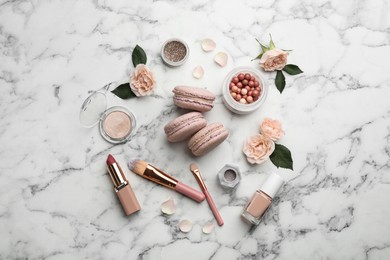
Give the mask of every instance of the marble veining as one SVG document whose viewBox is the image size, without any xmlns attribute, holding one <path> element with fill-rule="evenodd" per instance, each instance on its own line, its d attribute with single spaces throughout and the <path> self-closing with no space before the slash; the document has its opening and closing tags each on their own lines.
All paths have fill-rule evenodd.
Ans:
<svg viewBox="0 0 390 260">
<path fill-rule="evenodd" d="M 387 58 L 390 54 L 390 3 L 384 0 L 318 1 L 222 1 L 76 1 L 0 0 L 0 191 L 0 259 L 265 259 L 336 259 L 373 260 L 390 258 L 390 179 L 389 175 L 390 139 L 390 71 Z M 137 127 L 134 137 L 125 144 L 111 145 L 101 138 L 97 127 L 89 129 L 81 127 L 78 114 L 81 104 L 91 91 L 100 89 L 110 82 L 126 82 L 132 70 L 131 52 L 136 44 L 142 45 L 148 56 L 148 64 L 155 76 L 157 84 L 154 96 L 123 101 L 108 93 L 108 106 L 124 105 L 136 115 Z M 281 95 L 273 85 L 274 73 L 262 73 L 270 88 L 268 98 L 262 107 L 251 115 L 241 116 L 231 114 L 222 104 L 221 85 L 226 73 L 238 66 L 258 67 L 257 61 L 250 61 L 261 51 L 255 39 L 267 42 L 271 33 L 277 45 L 284 49 L 290 49 L 289 62 L 299 65 L 305 74 L 286 77 L 287 87 Z M 217 94 L 214 109 L 204 115 L 209 122 L 222 122 L 230 131 L 230 137 L 215 150 L 201 158 L 192 157 L 186 143 L 168 144 L 162 127 L 170 120 L 184 112 L 173 105 L 171 89 L 178 84 L 202 86 Z M 216 226 L 211 234 L 202 234 L 202 226 L 209 221 L 215 221 L 207 203 L 198 204 L 179 194 L 147 181 L 127 170 L 126 163 L 136 156 L 168 172 L 192 187 L 199 188 L 189 169 L 190 162 L 197 163 L 225 222 L 223 227 Z M 258 131 L 259 123 L 266 117 L 280 119 L 287 135 L 279 142 L 290 148 L 294 159 L 294 171 L 276 169 L 270 162 L 255 166 L 248 164 L 241 150 L 245 139 Z M 287 182 L 258 227 L 252 229 L 240 220 L 239 215 L 248 199 L 272 171 L 279 173 Z M 124 216 L 105 168 L 105 158 L 111 152 L 125 171 L 142 207 L 140 212 L 129 217 Z M 188 43 L 191 55 L 183 67 L 167 68 L 160 57 L 161 44 L 170 37 L 180 37 Z M 218 184 L 217 173 L 227 162 L 240 166 L 242 180 L 235 191 L 225 191 Z M 177 212 L 169 217 L 161 213 L 160 204 L 171 196 L 177 204 Z M 199 44 L 203 38 L 212 38 L 217 44 L 216 51 L 204 53 Z M 212 60 L 218 50 L 228 53 L 228 65 L 222 69 Z M 179 231 L 178 224 L 183 219 L 190 219 L 194 224 L 192 231 L 186 234 Z M 206 74 L 199 80 L 192 77 L 192 69 L 201 64 Z"/>
</svg>

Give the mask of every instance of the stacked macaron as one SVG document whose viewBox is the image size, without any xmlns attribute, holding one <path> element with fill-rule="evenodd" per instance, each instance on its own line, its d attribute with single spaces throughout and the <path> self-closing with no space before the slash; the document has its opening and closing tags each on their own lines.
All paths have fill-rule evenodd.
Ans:
<svg viewBox="0 0 390 260">
<path fill-rule="evenodd" d="M 173 99 L 175 105 L 181 108 L 198 111 L 201 112 L 205 112 L 210 111 L 213 107 L 213 102 L 215 99 L 215 95 L 211 92 L 205 89 L 195 87 L 183 86 L 176 86 L 173 91 L 174 94 Z"/>
<path fill-rule="evenodd" d="M 183 86 L 176 86 L 173 91 L 174 95 L 173 100 L 176 106 L 186 109 L 198 111 L 199 112 L 190 112 L 180 116 L 166 124 L 164 128 L 168 141 L 173 142 L 178 142 L 190 138 L 188 146 L 192 153 L 196 156 L 202 156 L 213 149 L 224 141 L 228 137 L 229 133 L 227 129 L 220 123 L 212 123 L 208 125 L 206 120 L 200 112 L 205 112 L 210 111 L 213 107 L 213 102 L 215 99 L 215 95 L 211 92 L 205 89 L 195 87 Z"/>
<path fill-rule="evenodd" d="M 207 121 L 201 113 L 197 112 L 189 112 L 169 122 L 164 128 L 168 141 L 173 142 L 179 142 L 189 138 L 198 131 L 203 128 L 207 125 Z"/>
<path fill-rule="evenodd" d="M 197 132 L 195 135 L 193 135 L 189 141 L 188 146 L 189 148 L 195 156 L 200 156 L 210 151 L 220 144 L 228 137 L 229 133 L 227 129 L 220 123 L 211 123 Z"/>
</svg>

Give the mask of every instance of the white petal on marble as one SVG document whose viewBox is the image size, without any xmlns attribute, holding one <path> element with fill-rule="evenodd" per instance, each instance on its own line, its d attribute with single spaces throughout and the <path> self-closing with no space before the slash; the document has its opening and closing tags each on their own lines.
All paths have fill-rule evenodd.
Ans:
<svg viewBox="0 0 390 260">
<path fill-rule="evenodd" d="M 202 66 L 199 65 L 195 67 L 193 71 L 193 77 L 197 79 L 198 79 L 202 78 L 204 74 L 204 70 Z"/>
<path fill-rule="evenodd" d="M 193 226 L 193 224 L 190 220 L 186 219 L 179 221 L 179 227 L 180 231 L 184 232 L 182 233 L 187 233 L 191 231 Z"/>
<path fill-rule="evenodd" d="M 219 66 L 224 67 L 227 65 L 228 57 L 226 53 L 223 52 L 219 52 L 215 55 L 214 60 Z"/>
<path fill-rule="evenodd" d="M 162 203 L 160 208 L 163 213 L 167 215 L 171 215 L 175 213 L 176 211 L 176 205 L 173 199 L 171 198 L 170 198 Z"/>
<path fill-rule="evenodd" d="M 202 231 L 205 234 L 209 234 L 213 231 L 215 226 L 213 222 L 207 222 L 204 226 L 203 224 Z"/>
<path fill-rule="evenodd" d="M 202 48 L 205 52 L 209 52 L 214 50 L 216 48 L 216 44 L 214 40 L 210 39 L 206 38 L 208 39 L 203 39 L 201 43 Z"/>
</svg>

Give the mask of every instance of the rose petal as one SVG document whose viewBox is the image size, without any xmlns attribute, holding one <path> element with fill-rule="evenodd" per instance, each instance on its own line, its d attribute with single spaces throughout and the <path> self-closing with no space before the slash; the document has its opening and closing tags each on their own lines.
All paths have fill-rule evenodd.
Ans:
<svg viewBox="0 0 390 260">
<path fill-rule="evenodd" d="M 189 220 L 185 219 L 181 221 L 180 220 L 179 227 L 179 228 L 182 232 L 187 233 L 191 231 L 193 226 L 192 222 Z"/>
<path fill-rule="evenodd" d="M 203 233 L 205 234 L 209 234 L 213 231 L 214 227 L 214 224 L 211 222 L 207 222 L 202 228 Z"/>
<path fill-rule="evenodd" d="M 222 67 L 226 66 L 228 58 L 227 54 L 223 52 L 219 52 L 215 55 L 214 60 L 218 65 Z"/>
<path fill-rule="evenodd" d="M 201 45 L 202 45 L 202 49 L 206 52 L 209 52 L 215 49 L 216 47 L 216 43 L 211 39 L 203 39 Z"/>
<path fill-rule="evenodd" d="M 169 198 L 169 199 L 162 203 L 160 208 L 163 213 L 169 215 L 170 215 L 174 214 L 176 210 L 176 206 L 173 199 L 171 198 Z"/>
<path fill-rule="evenodd" d="M 193 77 L 197 79 L 198 79 L 202 78 L 204 74 L 204 70 L 202 66 L 198 65 L 200 66 L 196 66 L 193 71 Z"/>
</svg>

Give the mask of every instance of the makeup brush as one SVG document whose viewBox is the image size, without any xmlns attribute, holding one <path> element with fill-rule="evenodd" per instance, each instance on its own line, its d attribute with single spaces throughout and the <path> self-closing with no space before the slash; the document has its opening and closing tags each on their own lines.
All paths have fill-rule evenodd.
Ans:
<svg viewBox="0 0 390 260">
<path fill-rule="evenodd" d="M 144 178 L 161 185 L 174 190 L 198 202 L 202 202 L 205 198 L 204 194 L 182 183 L 159 169 L 153 166 L 142 160 L 138 159 L 132 159 L 128 164 L 128 168 L 133 172 L 139 175 Z"/>
<path fill-rule="evenodd" d="M 218 211 L 216 206 L 203 180 L 199 169 L 195 163 L 191 163 L 190 168 L 190 169 L 197 181 L 205 196 L 210 208 L 212 211 L 216 220 L 217 220 L 218 225 L 221 226 L 225 223 L 224 222 L 221 216 Z"/>
</svg>

